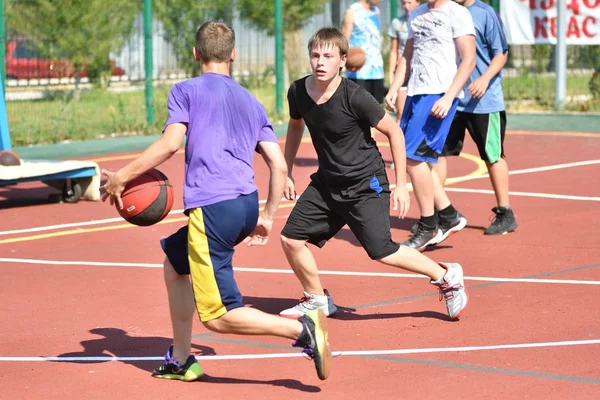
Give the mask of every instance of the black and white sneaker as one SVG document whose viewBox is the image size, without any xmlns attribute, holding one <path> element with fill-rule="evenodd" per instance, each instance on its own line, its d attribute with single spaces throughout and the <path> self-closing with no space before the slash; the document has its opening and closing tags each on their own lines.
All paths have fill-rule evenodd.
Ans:
<svg viewBox="0 0 600 400">
<path fill-rule="evenodd" d="M 484 234 L 489 235 L 502 235 L 515 230 L 518 226 L 516 219 L 515 219 L 513 211 L 508 207 L 494 207 L 492 210 L 495 215 L 494 219 L 490 226 L 484 231 Z"/>
<path fill-rule="evenodd" d="M 417 228 L 416 232 L 407 240 L 401 244 L 415 249 L 422 252 L 427 246 L 435 244 L 439 242 L 439 238 L 442 234 L 440 229 L 438 227 L 432 228 L 426 226 L 420 221 Z"/>
<path fill-rule="evenodd" d="M 457 212 L 454 218 L 445 218 L 438 213 L 439 221 L 438 225 L 440 229 L 441 234 L 438 240 L 435 244 L 443 243 L 447 238 L 461 230 L 467 225 L 467 219 L 461 213 Z"/>
</svg>

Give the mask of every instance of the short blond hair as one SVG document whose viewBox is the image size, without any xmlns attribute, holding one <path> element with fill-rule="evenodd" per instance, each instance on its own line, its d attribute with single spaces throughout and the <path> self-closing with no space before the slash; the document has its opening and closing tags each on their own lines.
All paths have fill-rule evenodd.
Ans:
<svg viewBox="0 0 600 400">
<path fill-rule="evenodd" d="M 308 49 L 309 53 L 316 47 L 330 44 L 338 47 L 341 56 L 346 55 L 348 51 L 349 46 L 347 38 L 343 35 L 339 28 L 332 26 L 327 26 L 319 29 L 313 34 L 309 40 L 308 45 Z"/>
<path fill-rule="evenodd" d="M 201 25 L 196 34 L 196 42 L 195 46 L 198 56 L 202 62 L 229 62 L 232 52 L 235 46 L 235 34 L 232 28 L 225 23 L 216 21 L 208 21 Z"/>
</svg>

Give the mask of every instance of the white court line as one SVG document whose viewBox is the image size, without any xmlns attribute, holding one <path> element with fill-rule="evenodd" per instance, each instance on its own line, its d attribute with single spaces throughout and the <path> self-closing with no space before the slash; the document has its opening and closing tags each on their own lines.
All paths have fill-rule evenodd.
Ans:
<svg viewBox="0 0 600 400">
<path fill-rule="evenodd" d="M 532 197 L 543 198 L 560 199 L 567 200 L 590 201 L 600 201 L 600 197 L 576 196 L 568 195 L 564 195 L 544 193 L 524 192 L 509 192 L 509 196 L 519 196 Z M 495 194 L 494 190 L 478 189 L 455 188 L 453 187 L 445 187 L 445 191 L 450 192 L 476 193 L 483 194 Z"/>
<path fill-rule="evenodd" d="M 107 262 L 79 261 L 60 261 L 12 258 L 0 258 L 0 262 L 45 265 L 74 266 L 115 267 L 152 268 L 162 268 L 163 264 L 147 263 L 129 263 Z M 465 276 L 463 279 L 473 281 L 500 282 L 532 283 L 568 284 L 579 285 L 600 285 L 600 281 L 588 280 L 568 280 L 548 279 L 526 278 L 510 278 Z M 338 271 L 328 270 L 320 270 L 318 274 L 323 275 L 352 276 L 373 277 L 410 278 L 429 279 L 426 276 L 414 274 L 376 272 Z M 234 271 L 239 272 L 265 273 L 272 274 L 294 274 L 291 269 L 248 268 L 241 267 L 234 267 Z"/>
<path fill-rule="evenodd" d="M 124 222 L 123 218 L 118 217 L 116 218 L 111 218 L 92 221 L 72 223 L 55 225 L 46 226 L 16 230 L 6 231 L 0 231 L 0 235 L 8 235 L 26 233 L 30 233 L 51 230 L 63 229 L 67 228 L 89 226 L 105 224 L 116 222 Z M 168 215 L 181 214 L 185 211 L 183 209 L 171 210 Z M 259 204 L 263 204 L 266 203 L 266 200 L 259 200 Z M 285 199 L 281 199 L 285 201 Z"/>
<path fill-rule="evenodd" d="M 343 351 L 336 351 L 332 352 L 334 356 L 364 356 L 422 354 L 498 350 L 554 347 L 592 345 L 600 344 L 599 338 L 592 340 L 585 340 L 531 343 L 479 346 L 432 348 L 406 349 Z M 164 356 L 136 357 L 102 356 L 76 357 L 48 357 L 39 356 L 35 357 L 0 357 L 0 362 L 80 362 L 103 361 L 156 361 L 163 360 Z M 217 360 L 241 360 L 264 359 L 287 358 L 303 357 L 302 353 L 295 352 L 293 353 L 277 353 L 222 355 L 196 356 L 196 359 L 202 361 Z"/>
<path fill-rule="evenodd" d="M 0 236 L 5 235 L 9 235 L 25 233 L 29 233 L 69 228 L 86 226 L 104 224 L 115 222 L 123 222 L 122 218 L 110 218 L 101 220 L 73 223 L 38 227 L 25 229 L 6 231 L 0 231 Z M 512 175 L 548 171 L 552 170 L 599 164 L 600 164 L 600 159 L 561 164 L 511 171 L 508 173 Z M 446 183 L 461 182 L 475 179 L 479 179 L 489 177 L 489 174 L 481 174 L 483 175 L 478 175 L 453 178 L 447 178 Z M 184 210 L 173 210 L 168 214 L 181 214 Z M 267 201 L 265 200 L 260 200 L 261 205 Z M 389 188 L 393 188 L 396 186 L 392 184 Z"/>
</svg>

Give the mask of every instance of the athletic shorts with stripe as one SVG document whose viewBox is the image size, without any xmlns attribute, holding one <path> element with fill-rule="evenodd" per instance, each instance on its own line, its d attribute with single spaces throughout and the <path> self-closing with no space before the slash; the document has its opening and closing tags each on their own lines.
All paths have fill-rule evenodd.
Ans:
<svg viewBox="0 0 600 400">
<path fill-rule="evenodd" d="M 442 153 L 443 156 L 452 156 L 459 155 L 463 148 L 465 133 L 466 129 L 472 138 L 478 149 L 481 159 L 490 163 L 494 163 L 504 156 L 504 149 L 503 144 L 505 136 L 506 122 L 506 115 L 505 111 L 495 112 L 487 114 L 477 114 L 457 111 L 454 119 Z"/>
<path fill-rule="evenodd" d="M 377 260 L 395 253 L 399 248 L 399 244 L 392 241 L 390 229 L 390 192 L 388 180 L 384 170 L 381 173 L 348 186 L 341 188 L 332 187 L 324 183 L 316 172 L 311 177 L 311 183 L 299 198 L 289 217 L 281 234 L 289 239 L 304 240 L 321 248 L 347 224 L 371 259 Z"/>
<path fill-rule="evenodd" d="M 161 245 L 167 257 L 177 273 L 181 275 L 191 274 L 196 307 L 201 321 L 213 320 L 236 308 L 243 307 L 243 299 L 234 278 L 232 262 L 235 247 L 254 230 L 258 219 L 259 208 L 257 191 L 247 195 L 190 210 L 188 224 L 172 235 L 161 240 Z"/>
<path fill-rule="evenodd" d="M 432 108 L 436 101 L 441 98 L 444 94 L 428 94 L 420 95 L 408 96 L 405 105 L 402 115 L 400 126 L 405 136 L 406 157 L 413 160 L 436 163 L 438 157 L 442 151 L 452 123 L 458 104 L 458 99 L 454 99 L 446 117 L 442 118 L 438 118 L 430 114 Z"/>
</svg>

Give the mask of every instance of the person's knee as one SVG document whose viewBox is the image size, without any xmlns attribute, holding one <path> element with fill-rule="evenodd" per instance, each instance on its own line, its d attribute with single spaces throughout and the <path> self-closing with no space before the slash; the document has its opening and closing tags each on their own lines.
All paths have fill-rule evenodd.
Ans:
<svg viewBox="0 0 600 400">
<path fill-rule="evenodd" d="M 292 239 L 280 234 L 280 238 L 282 246 L 285 252 L 295 252 L 301 250 L 306 244 L 306 240 L 302 240 Z"/>
<path fill-rule="evenodd" d="M 225 323 L 222 316 L 218 318 L 206 321 L 202 321 L 203 326 L 208 329 L 211 331 L 218 333 L 228 333 L 228 331 Z"/>
<path fill-rule="evenodd" d="M 184 279 L 189 279 L 187 275 L 182 275 L 178 274 L 171 263 L 168 258 L 165 258 L 163 265 L 164 281 L 167 286 L 174 284 Z"/>
</svg>

